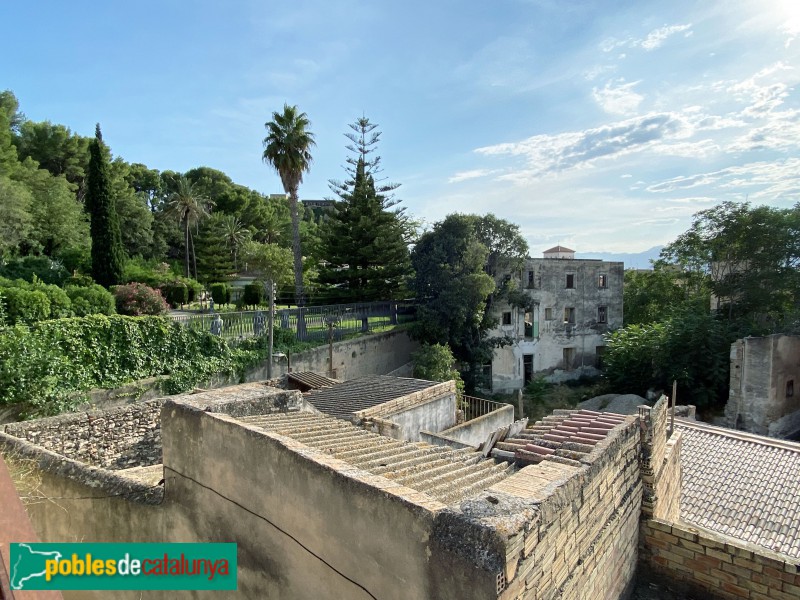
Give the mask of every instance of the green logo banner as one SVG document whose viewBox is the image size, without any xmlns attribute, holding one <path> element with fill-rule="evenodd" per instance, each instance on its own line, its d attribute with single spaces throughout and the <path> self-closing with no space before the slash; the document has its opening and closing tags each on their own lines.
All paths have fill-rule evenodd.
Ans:
<svg viewBox="0 0 800 600">
<path fill-rule="evenodd" d="M 232 543 L 10 543 L 10 586 L 12 590 L 237 590 L 237 545 Z"/>
</svg>

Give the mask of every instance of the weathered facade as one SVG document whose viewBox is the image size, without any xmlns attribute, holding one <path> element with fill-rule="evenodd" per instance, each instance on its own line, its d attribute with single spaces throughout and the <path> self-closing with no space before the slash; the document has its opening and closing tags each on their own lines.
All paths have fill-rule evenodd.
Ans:
<svg viewBox="0 0 800 600">
<path fill-rule="evenodd" d="M 494 305 L 494 309 L 498 324 L 489 336 L 509 338 L 510 343 L 496 349 L 491 366 L 492 391 L 509 391 L 523 388 L 537 373 L 562 369 L 567 371 L 581 367 L 599 366 L 605 345 L 604 334 L 622 325 L 624 264 L 620 262 L 573 259 L 566 248 L 557 247 L 558 252 L 545 252 L 545 259 L 528 258 L 518 280 L 519 288 L 529 299 L 529 307 L 520 308 L 501 301 Z"/>
<path fill-rule="evenodd" d="M 724 412 L 729 427 L 758 434 L 793 439 L 800 437 L 800 336 L 778 334 L 762 337 L 750 337 L 738 340 L 731 345 L 730 396 Z"/>
</svg>

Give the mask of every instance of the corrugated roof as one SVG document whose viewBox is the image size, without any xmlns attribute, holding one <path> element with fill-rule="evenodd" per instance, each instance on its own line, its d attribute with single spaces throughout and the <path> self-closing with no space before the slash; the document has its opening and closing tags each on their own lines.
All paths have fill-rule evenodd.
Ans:
<svg viewBox="0 0 800 600">
<path fill-rule="evenodd" d="M 800 559 L 800 444 L 712 426 L 682 419 L 676 419 L 676 426 L 683 435 L 681 458 L 683 477 L 683 489 L 681 499 L 681 519 L 689 523 Z"/>
<path fill-rule="evenodd" d="M 310 391 L 306 399 L 319 411 L 343 419 L 350 419 L 355 412 L 381 404 L 433 386 L 439 383 L 417 379 L 386 376 L 369 376 L 351 380 L 323 389 Z"/>
<path fill-rule="evenodd" d="M 516 469 L 512 466 L 485 458 L 470 448 L 456 449 L 419 442 L 400 441 L 363 430 L 339 419 L 311 413 L 279 413 L 244 417 L 239 420 L 268 431 L 289 437 L 308 447 L 332 456 L 362 470 L 387 478 L 449 505 L 476 494 L 503 480 Z"/>
<path fill-rule="evenodd" d="M 293 382 L 304 388 L 303 391 L 314 389 L 319 389 L 333 386 L 339 384 L 339 381 L 313 372 L 295 372 L 287 374 L 287 378 L 290 384 Z"/>
</svg>

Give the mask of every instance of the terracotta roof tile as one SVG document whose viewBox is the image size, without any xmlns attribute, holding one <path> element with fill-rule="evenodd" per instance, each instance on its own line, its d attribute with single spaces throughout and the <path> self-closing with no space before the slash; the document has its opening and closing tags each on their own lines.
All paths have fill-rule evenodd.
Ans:
<svg viewBox="0 0 800 600">
<path fill-rule="evenodd" d="M 676 425 L 683 435 L 681 459 L 683 475 L 683 487 L 681 499 L 681 520 L 800 559 L 800 444 L 740 432 L 677 418 Z"/>
</svg>

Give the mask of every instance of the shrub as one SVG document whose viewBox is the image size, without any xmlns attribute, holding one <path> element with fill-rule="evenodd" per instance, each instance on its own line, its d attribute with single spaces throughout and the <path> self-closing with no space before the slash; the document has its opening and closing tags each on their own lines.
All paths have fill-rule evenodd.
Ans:
<svg viewBox="0 0 800 600">
<path fill-rule="evenodd" d="M 71 299 L 63 289 L 55 285 L 49 285 L 35 280 L 28 289 L 35 291 L 40 291 L 46 295 L 50 304 L 50 312 L 47 318 L 64 318 L 74 316 Z"/>
<path fill-rule="evenodd" d="M 30 324 L 50 317 L 50 301 L 45 293 L 41 291 L 24 289 L 20 287 L 5 287 L 2 291 L 3 296 L 2 300 L 9 324 Z"/>
<path fill-rule="evenodd" d="M 197 281 L 193 279 L 189 278 L 183 278 L 183 277 L 179 279 L 186 284 L 188 292 L 188 302 L 194 302 L 198 300 L 204 289 L 202 285 Z"/>
<path fill-rule="evenodd" d="M 125 285 L 116 286 L 114 290 L 114 294 L 117 312 L 124 315 L 134 316 L 149 315 L 160 315 L 166 313 L 169 308 L 160 291 L 152 288 L 142 283 L 136 282 Z"/>
<path fill-rule="evenodd" d="M 80 273 L 75 273 L 66 279 L 64 283 L 65 287 L 69 286 L 88 287 L 94 286 L 95 282 L 91 276 Z"/>
<path fill-rule="evenodd" d="M 417 378 L 433 381 L 445 381 L 454 380 L 459 395 L 463 393 L 464 384 L 459 373 L 453 366 L 455 360 L 449 346 L 436 343 L 432 345 L 422 344 L 419 350 L 412 354 L 412 359 L 414 363 L 413 376 Z"/>
<path fill-rule="evenodd" d="M 255 282 L 249 284 L 244 287 L 244 292 L 242 297 L 242 301 L 245 306 L 256 306 L 262 303 L 264 299 L 264 289 L 262 284 Z"/>
<path fill-rule="evenodd" d="M 113 295 L 100 285 L 94 284 L 90 286 L 68 286 L 65 290 L 67 294 L 72 302 L 72 309 L 76 316 L 81 317 L 96 314 L 110 315 L 115 313 L 115 299 Z"/>
<path fill-rule="evenodd" d="M 217 305 L 230 304 L 232 297 L 232 288 L 229 284 L 223 283 L 212 283 L 210 286 L 211 294 L 214 301 Z"/>
<path fill-rule="evenodd" d="M 164 285 L 161 289 L 167 301 L 173 308 L 177 308 L 179 305 L 182 306 L 188 302 L 189 292 L 187 285 L 181 281 L 177 280 Z"/>
</svg>

